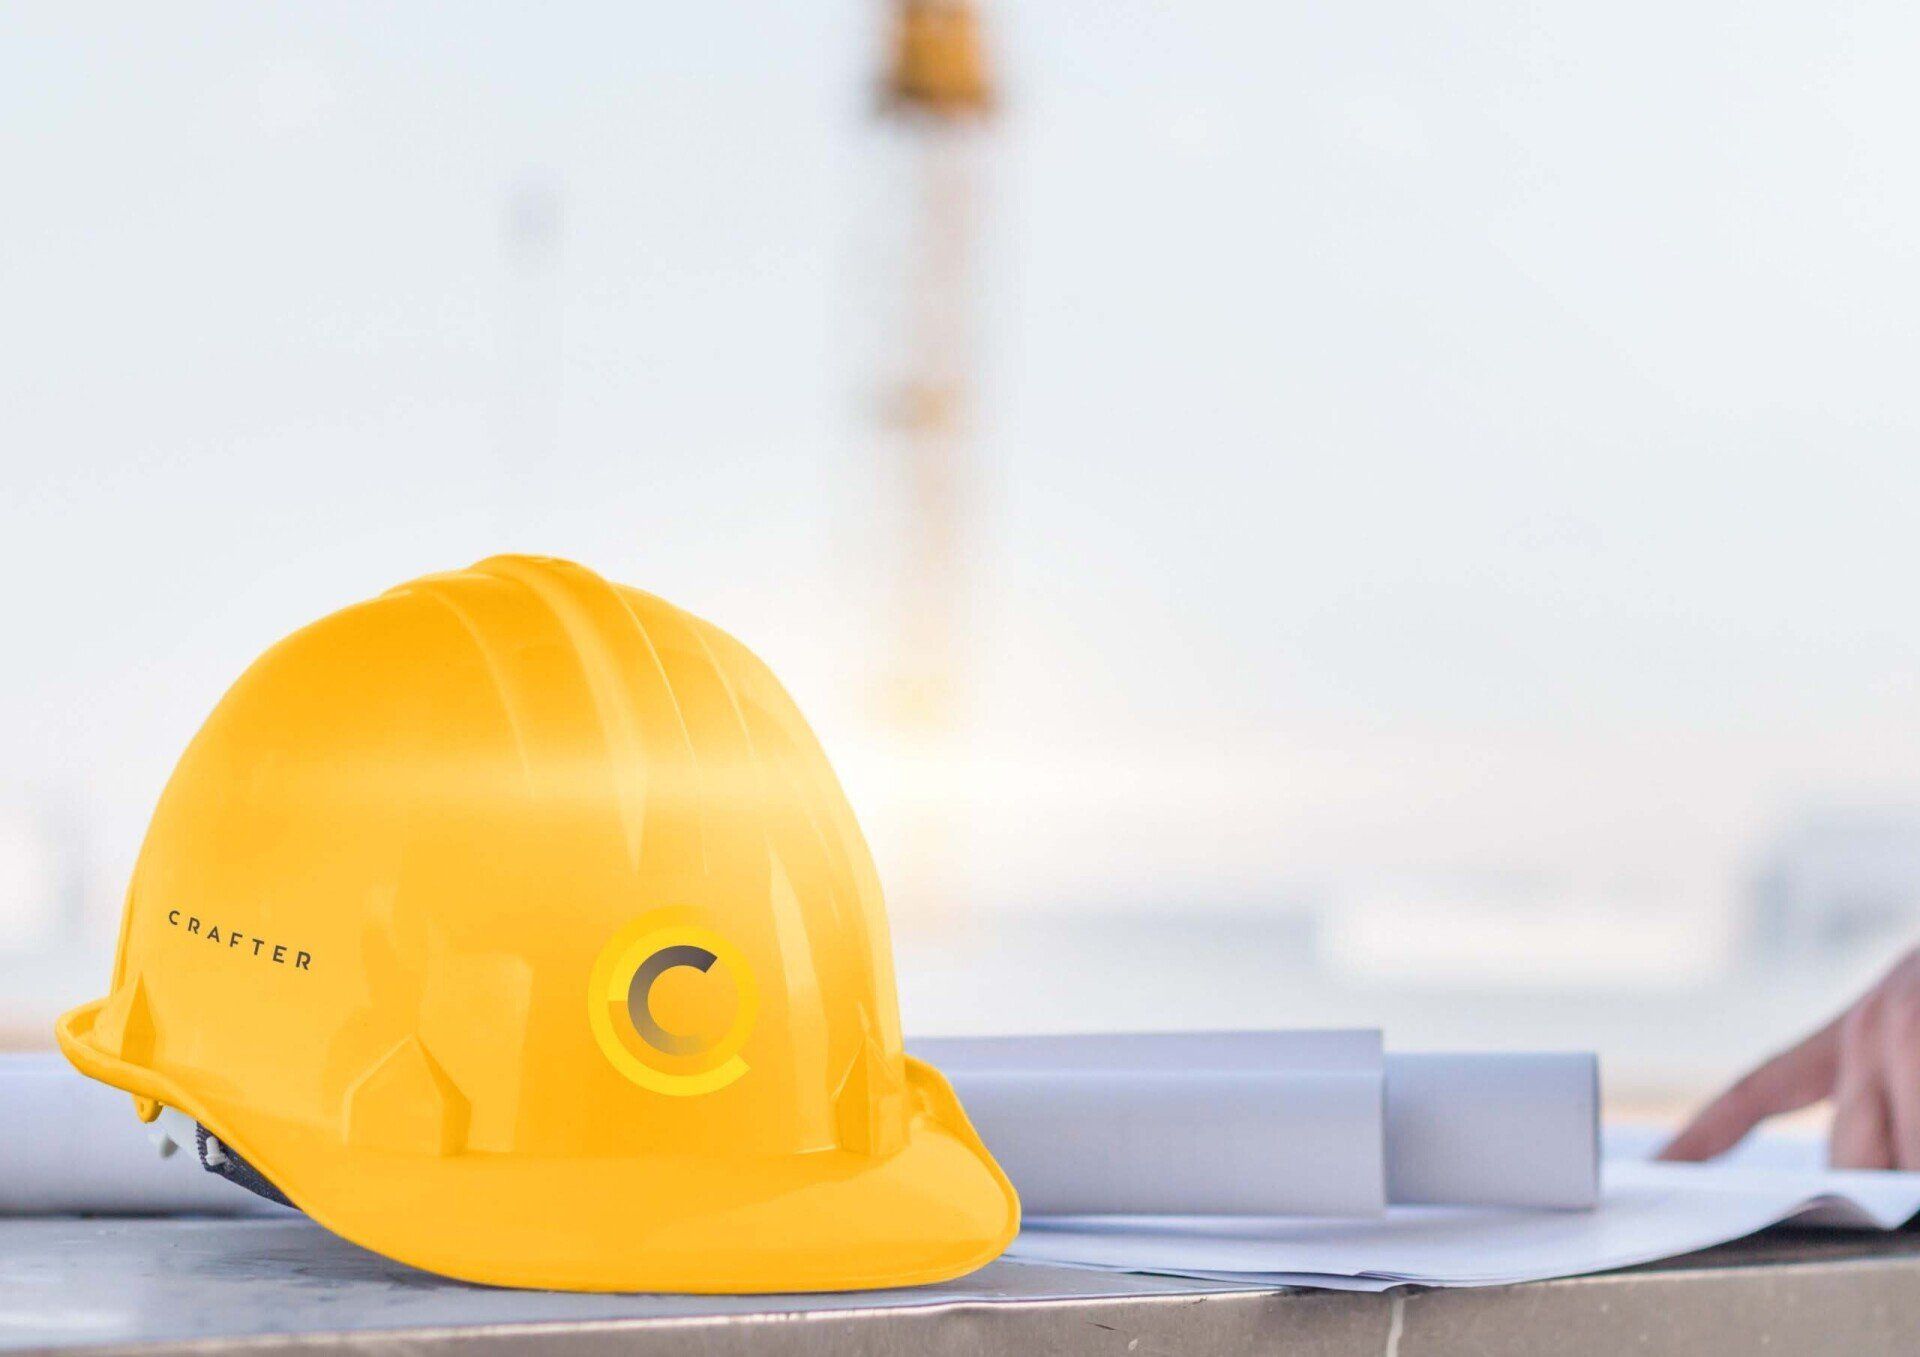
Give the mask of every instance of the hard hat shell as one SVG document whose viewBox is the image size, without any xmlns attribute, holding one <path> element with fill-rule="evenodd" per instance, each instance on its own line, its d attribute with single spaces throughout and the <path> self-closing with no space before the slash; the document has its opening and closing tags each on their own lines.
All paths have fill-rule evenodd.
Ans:
<svg viewBox="0 0 1920 1357">
<path fill-rule="evenodd" d="M 587 1290 L 790 1291 L 908 1285 L 959 1276 L 998 1255 L 1018 1228 L 1018 1200 L 937 1071 L 903 1055 L 883 898 L 866 844 L 817 740 L 768 668 L 725 632 L 668 604 L 560 560 L 502 556 L 405 585 L 306 627 L 272 648 L 231 689 L 192 742 L 161 798 L 130 885 L 110 993 L 59 1020 L 60 1046 L 82 1072 L 132 1093 L 147 1118 L 164 1103 L 196 1118 L 316 1220 L 356 1243 L 419 1267 L 480 1283 Z"/>
</svg>

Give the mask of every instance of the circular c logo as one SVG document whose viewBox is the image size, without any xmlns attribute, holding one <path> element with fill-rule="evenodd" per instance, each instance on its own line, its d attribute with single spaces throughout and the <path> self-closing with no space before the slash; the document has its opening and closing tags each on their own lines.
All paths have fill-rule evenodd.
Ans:
<svg viewBox="0 0 1920 1357">
<path fill-rule="evenodd" d="M 737 949 L 718 934 L 698 923 L 694 911 L 675 909 L 648 914 L 622 929 L 603 949 L 592 970 L 588 999 L 590 1026 L 603 1053 L 624 1076 L 645 1089 L 673 1096 L 692 1096 L 718 1090 L 737 1080 L 749 1068 L 739 1053 L 751 1031 L 757 1008 L 757 993 L 751 973 Z"/>
</svg>

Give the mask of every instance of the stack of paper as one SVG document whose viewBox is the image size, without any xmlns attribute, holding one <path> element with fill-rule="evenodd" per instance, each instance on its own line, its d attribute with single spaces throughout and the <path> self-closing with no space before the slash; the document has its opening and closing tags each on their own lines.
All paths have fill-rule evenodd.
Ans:
<svg viewBox="0 0 1920 1357">
<path fill-rule="evenodd" d="M 948 1075 L 975 1125 L 1019 1190 L 1027 1216 L 1131 1214 L 1277 1214 L 1379 1217 L 1390 1202 L 1586 1209 L 1598 1199 L 1598 1070 L 1591 1054 L 1384 1054 L 1378 1031 L 1312 1031 L 928 1039 L 909 1046 Z"/>
</svg>

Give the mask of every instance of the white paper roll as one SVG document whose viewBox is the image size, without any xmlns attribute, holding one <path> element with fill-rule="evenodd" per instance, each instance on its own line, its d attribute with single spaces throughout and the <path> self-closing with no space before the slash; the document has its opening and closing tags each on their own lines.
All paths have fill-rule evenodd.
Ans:
<svg viewBox="0 0 1920 1357">
<path fill-rule="evenodd" d="M 1382 1054 L 1377 1031 L 1325 1031 L 936 1039 L 909 1043 L 911 1052 L 931 1061 L 952 1081 L 971 1120 L 1014 1183 L 1028 1216 L 1146 1213 L 1377 1215 L 1384 1211 Z"/>
<path fill-rule="evenodd" d="M 192 1142 L 163 1157 L 152 1130 L 138 1121 L 128 1095 L 83 1077 L 56 1053 L 0 1054 L 0 1116 L 4 1117 L 4 1135 L 0 1135 L 0 1215 L 65 1214 L 292 1214 L 202 1169 Z"/>
<path fill-rule="evenodd" d="M 1599 1199 L 1599 1081 L 1597 1057 L 1587 1053 L 1417 1053 L 1386 1055 L 1385 1133 L 1387 1194 L 1391 1203 L 1591 1208 Z"/>
<path fill-rule="evenodd" d="M 1023 1212 L 1036 1216 L 1128 1213 L 1377 1215 L 1385 1210 L 1378 1075 L 1330 1072 L 1239 1075 L 1111 1072 L 1058 1074 L 984 1071 L 952 1076 L 964 1108 L 1021 1195 Z"/>
<path fill-rule="evenodd" d="M 1395 1203 L 1587 1208 L 1598 1200 L 1597 1063 L 1591 1055 L 1381 1054 L 1378 1032 L 1268 1032 L 926 1040 L 910 1044 L 951 1078 L 972 1120 L 1021 1193 L 1029 1216 L 1112 1214 L 1281 1214 L 1371 1217 Z M 55 1054 L 0 1055 L 0 1213 L 272 1213 L 285 1211 L 201 1170 L 191 1144 L 164 1159 L 123 1094 L 84 1078 Z"/>
<path fill-rule="evenodd" d="M 1028 1216 L 1163 1214 L 1378 1215 L 1388 1203 L 1584 1208 L 1597 1203 L 1599 1174 L 1597 1061 L 1591 1054 L 1381 1054 L 1378 1032 L 1233 1032 L 921 1040 L 909 1048 L 947 1073 L 982 1137 L 1018 1188 Z"/>
</svg>

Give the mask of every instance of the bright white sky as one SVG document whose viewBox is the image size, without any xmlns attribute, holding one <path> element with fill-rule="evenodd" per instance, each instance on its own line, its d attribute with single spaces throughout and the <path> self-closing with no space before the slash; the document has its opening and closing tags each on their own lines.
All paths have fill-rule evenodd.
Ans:
<svg viewBox="0 0 1920 1357">
<path fill-rule="evenodd" d="M 1506 869 L 1654 880 L 1653 894 L 1724 908 L 1777 816 L 1808 800 L 1905 798 L 1919 788 L 1920 355 L 1914 6 L 1255 4 L 1032 0 L 991 11 L 1007 104 L 986 169 L 978 570 L 978 765 L 960 793 L 984 899 L 1262 898 L 1275 882 L 1376 869 Z M 715 618 L 767 655 L 821 725 L 886 856 L 900 773 L 859 718 L 873 655 L 875 447 L 863 425 L 876 251 L 900 207 L 900 158 L 869 117 L 879 5 L 70 5 L 18 0 L 0 12 L 0 566 L 11 581 L 0 684 L 0 798 L 72 807 L 107 915 L 170 760 L 222 688 L 267 642 L 311 617 L 415 574 L 511 547 L 571 555 Z M 547 469 L 516 479 L 498 452 L 513 285 L 503 246 L 504 202 L 530 176 L 561 193 L 559 447 Z"/>
</svg>

